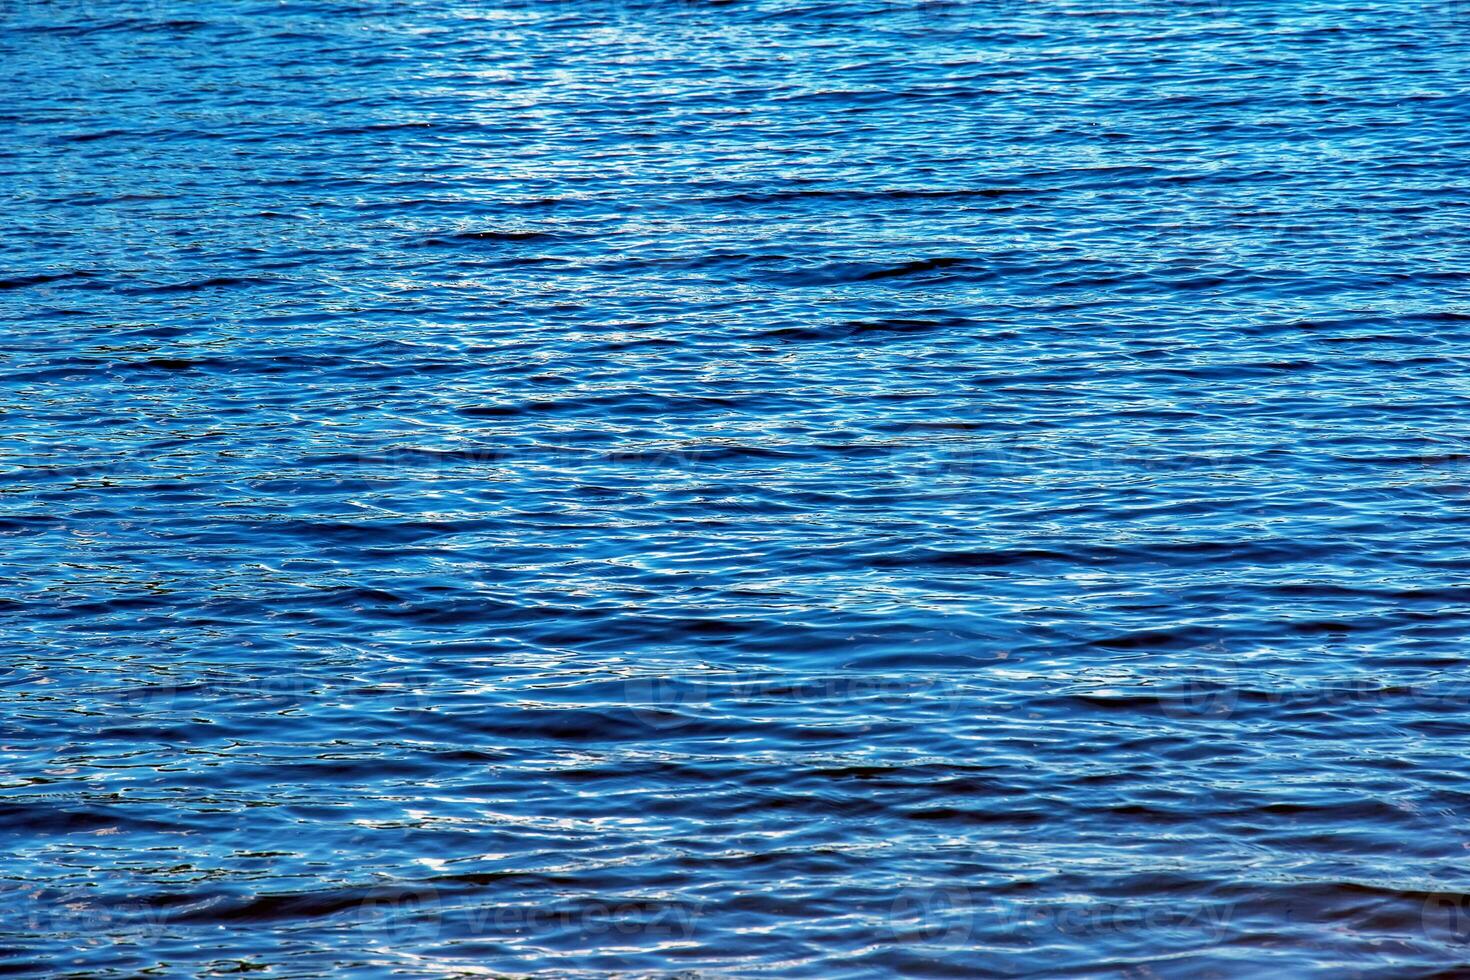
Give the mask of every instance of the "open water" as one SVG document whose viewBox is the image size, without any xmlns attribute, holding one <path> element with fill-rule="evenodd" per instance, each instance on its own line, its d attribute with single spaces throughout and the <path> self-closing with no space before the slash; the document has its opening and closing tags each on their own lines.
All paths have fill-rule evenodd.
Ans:
<svg viewBox="0 0 1470 980">
<path fill-rule="evenodd" d="M 263 977 L 1464 976 L 1470 969 L 1470 207 L 1470 12 L 1453 2 L 747 0 L 719 3 L 582 0 L 0 0 L 0 837 L 0 971 L 90 976 L 254 974 Z"/>
</svg>

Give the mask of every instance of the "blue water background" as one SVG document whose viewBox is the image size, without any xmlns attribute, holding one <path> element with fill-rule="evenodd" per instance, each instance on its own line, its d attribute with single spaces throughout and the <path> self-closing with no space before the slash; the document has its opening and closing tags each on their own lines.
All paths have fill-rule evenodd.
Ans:
<svg viewBox="0 0 1470 980">
<path fill-rule="evenodd" d="M 24 974 L 325 976 L 1422 976 L 1470 971 L 1470 674 L 1470 249 L 1470 16 L 1455 2 L 745 0 L 731 3 L 458 0 L 0 0 L 0 641 L 1 970 Z"/>
</svg>

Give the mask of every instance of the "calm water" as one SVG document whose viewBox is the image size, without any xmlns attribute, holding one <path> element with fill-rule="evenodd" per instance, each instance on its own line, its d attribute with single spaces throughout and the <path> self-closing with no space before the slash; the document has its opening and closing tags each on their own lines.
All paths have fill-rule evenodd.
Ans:
<svg viewBox="0 0 1470 980">
<path fill-rule="evenodd" d="M 0 240 L 0 761 L 0 969 L 85 975 L 818 977 L 1463 975 L 1470 966 L 1470 247 L 1470 13 L 1452 3 L 1064 2 L 614 2 L 0 0 L 5 231 Z"/>
</svg>

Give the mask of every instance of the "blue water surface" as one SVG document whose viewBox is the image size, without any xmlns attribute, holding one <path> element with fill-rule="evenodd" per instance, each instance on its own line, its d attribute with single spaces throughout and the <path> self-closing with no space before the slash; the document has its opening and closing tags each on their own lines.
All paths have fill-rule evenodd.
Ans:
<svg viewBox="0 0 1470 980">
<path fill-rule="evenodd" d="M 0 0 L 0 320 L 0 836 L 0 971 L 57 975 L 322 977 L 1463 976 L 1470 971 L 1470 247 L 1470 15 L 1457 2 L 1201 0 L 738 0 Z"/>
</svg>

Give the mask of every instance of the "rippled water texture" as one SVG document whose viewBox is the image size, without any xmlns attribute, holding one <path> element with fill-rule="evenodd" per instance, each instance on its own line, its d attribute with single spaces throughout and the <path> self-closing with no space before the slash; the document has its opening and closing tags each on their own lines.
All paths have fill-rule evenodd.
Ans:
<svg viewBox="0 0 1470 980">
<path fill-rule="evenodd" d="M 3 358 L 0 362 L 0 829 L 11 858 L 0 874 L 0 969 L 86 975 L 449 976 L 1407 976 L 1470 970 L 1470 675 L 1470 469 L 1466 10 L 1449 3 L 792 2 L 0 1 Z"/>
</svg>

